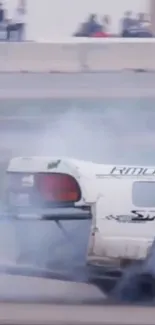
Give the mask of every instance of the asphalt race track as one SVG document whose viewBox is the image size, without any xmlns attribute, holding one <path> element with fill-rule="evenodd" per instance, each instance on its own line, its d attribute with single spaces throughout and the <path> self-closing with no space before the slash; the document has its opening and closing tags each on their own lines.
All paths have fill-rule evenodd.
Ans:
<svg viewBox="0 0 155 325">
<path fill-rule="evenodd" d="M 126 324 L 128 325 L 133 324 L 148 324 L 146 325 L 155 324 L 155 309 L 152 307 L 114 306 L 113 307 L 112 302 L 107 301 L 106 296 L 103 296 L 95 287 L 84 284 L 69 283 L 44 279 L 31 278 L 19 276 L 0 275 L 0 324 L 40 324 L 44 325 L 49 324 L 81 324 L 113 324 L 117 325 Z M 65 303 L 66 298 L 68 298 L 68 303 Z M 27 303 L 29 299 L 32 303 Z M 96 304 L 100 301 L 99 305 Z M 43 296 L 45 299 L 43 302 Z M 89 305 L 87 302 L 89 299 Z"/>
<path fill-rule="evenodd" d="M 73 325 L 92 324 L 97 325 L 101 324 L 110 325 L 114 324 L 123 325 L 129 325 L 133 324 L 140 325 L 146 324 L 148 325 L 155 324 L 155 311 L 153 308 L 145 307 L 127 307 L 101 306 L 97 307 L 89 306 L 62 306 L 58 305 L 18 304 L 6 304 L 2 303 L 0 306 L 0 324 L 14 324 L 18 325 L 27 324 L 39 324 L 43 325 L 50 324 L 55 325 L 62 324 Z"/>
</svg>

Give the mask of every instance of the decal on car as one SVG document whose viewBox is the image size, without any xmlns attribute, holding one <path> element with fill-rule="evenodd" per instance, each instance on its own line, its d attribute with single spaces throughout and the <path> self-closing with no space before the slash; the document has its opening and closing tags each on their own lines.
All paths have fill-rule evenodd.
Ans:
<svg viewBox="0 0 155 325">
<path fill-rule="evenodd" d="M 153 221 L 155 220 L 155 211 L 145 212 L 147 211 L 137 210 L 133 210 L 132 209 L 131 214 L 113 215 L 112 214 L 107 216 L 106 217 L 107 220 L 114 220 L 118 222 L 125 223 L 139 223 Z"/>
</svg>

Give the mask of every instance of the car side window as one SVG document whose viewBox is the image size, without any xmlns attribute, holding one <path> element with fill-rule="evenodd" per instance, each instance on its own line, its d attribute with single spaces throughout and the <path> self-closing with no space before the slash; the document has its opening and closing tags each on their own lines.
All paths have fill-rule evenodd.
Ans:
<svg viewBox="0 0 155 325">
<path fill-rule="evenodd" d="M 137 181 L 133 183 L 132 192 L 132 201 L 134 205 L 134 206 L 138 207 L 155 208 L 155 182 L 149 181 Z"/>
</svg>

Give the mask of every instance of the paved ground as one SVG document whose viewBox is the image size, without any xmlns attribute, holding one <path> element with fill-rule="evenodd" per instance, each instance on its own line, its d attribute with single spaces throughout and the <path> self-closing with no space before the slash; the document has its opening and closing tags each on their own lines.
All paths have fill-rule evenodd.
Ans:
<svg viewBox="0 0 155 325">
<path fill-rule="evenodd" d="M 155 314 L 155 309 L 151 307 L 114 306 L 106 304 L 106 298 L 95 287 L 82 284 L 70 283 L 47 280 L 16 276 L 1 275 L 0 278 L 0 302 L 0 324 L 24 324 L 55 324 L 109 324 L 117 324 L 122 325 L 137 324 L 154 324 Z M 59 301 L 66 297 L 73 301 L 71 305 L 63 305 L 59 303 L 50 305 L 54 297 Z M 94 301 L 102 298 L 102 305 L 97 306 L 86 304 L 87 300 L 93 299 Z M 14 299 L 20 301 L 17 303 L 3 302 Z M 23 298 L 27 300 L 28 298 L 31 300 L 31 304 L 23 302 Z M 32 303 L 33 300 L 40 302 L 38 303 Z M 42 303 L 45 299 L 47 303 Z M 73 304 L 76 300 L 78 304 Z M 83 304 L 79 305 L 80 300 Z"/>
<path fill-rule="evenodd" d="M 140 325 L 138 324 L 145 325 L 151 325 L 155 323 L 154 319 L 155 315 L 155 309 L 147 307 L 143 308 L 139 307 L 123 307 L 115 306 L 117 307 L 98 306 L 100 307 L 92 306 L 78 306 L 38 305 L 28 304 L 30 305 L 14 304 L 0 304 L 0 324 L 14 324 L 18 325 L 27 324 L 40 324 L 44 325 L 49 324 L 57 325 L 55 324 L 74 325 L 82 324 L 97 325 L 101 324 L 108 325 Z"/>
<path fill-rule="evenodd" d="M 47 302 L 51 302 L 55 301 L 59 303 L 66 302 L 66 303 L 95 302 L 97 303 L 100 299 L 103 303 L 106 297 L 106 296 L 100 292 L 98 288 L 94 287 L 94 286 L 83 283 L 56 281 L 55 280 L 39 278 L 14 275 L 6 275 L 0 274 L 0 301 L 12 301 L 14 300 L 19 302 L 24 301 Z"/>
<path fill-rule="evenodd" d="M 20 73 L 0 73 L 0 98 L 51 98 L 59 97 L 60 98 L 76 98 L 74 97 L 82 98 L 84 97 L 91 98 L 122 97 L 120 98 L 129 97 L 135 97 L 139 98 L 139 96 L 146 97 L 150 96 L 154 98 L 155 72 L 140 73 L 136 73 L 132 71 L 121 71 L 123 72 L 97 73 L 70 73 L 72 74 L 64 73 L 26 73 L 28 74 Z"/>
</svg>

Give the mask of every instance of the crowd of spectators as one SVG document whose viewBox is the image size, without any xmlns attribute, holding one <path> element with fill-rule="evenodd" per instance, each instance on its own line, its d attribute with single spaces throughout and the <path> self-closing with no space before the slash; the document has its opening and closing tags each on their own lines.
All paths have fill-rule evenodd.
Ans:
<svg viewBox="0 0 155 325">
<path fill-rule="evenodd" d="M 151 26 L 150 19 L 149 15 L 143 13 L 139 13 L 135 15 L 130 11 L 126 11 L 123 16 L 120 20 L 120 25 L 119 32 L 117 35 L 111 32 L 111 27 L 112 23 L 110 15 L 104 15 L 99 22 L 99 20 L 96 14 L 89 15 L 88 19 L 82 23 L 78 27 L 77 31 L 72 36 L 81 37 L 127 37 L 152 37 L 154 36 L 151 31 Z M 4 6 L 0 1 L 0 41 L 5 40 L 9 41 L 12 40 L 21 41 L 25 40 L 25 27 L 26 5 L 26 0 L 18 0 L 18 4 L 14 11 L 11 18 Z"/>
<path fill-rule="evenodd" d="M 151 31 L 151 26 L 150 19 L 149 15 L 148 15 L 144 13 L 138 13 L 135 17 L 131 11 L 128 11 L 124 13 L 124 17 L 120 20 L 120 29 L 119 34 L 113 34 L 111 31 L 111 20 L 110 16 L 106 15 L 102 18 L 100 22 L 98 21 L 97 16 L 98 15 L 92 14 L 90 15 L 86 21 L 79 25 L 78 29 L 74 34 L 73 36 L 80 37 L 132 37 L 153 37 L 153 35 Z"/>
<path fill-rule="evenodd" d="M 10 17 L 7 11 L 4 7 L 2 3 L 0 3 L 0 40 L 4 41 L 5 40 L 9 41 L 12 40 L 20 41 L 24 40 L 25 19 L 26 10 L 25 1 L 26 0 L 19 0 L 19 2 L 17 8 L 15 8 L 14 12 L 13 17 Z"/>
</svg>

